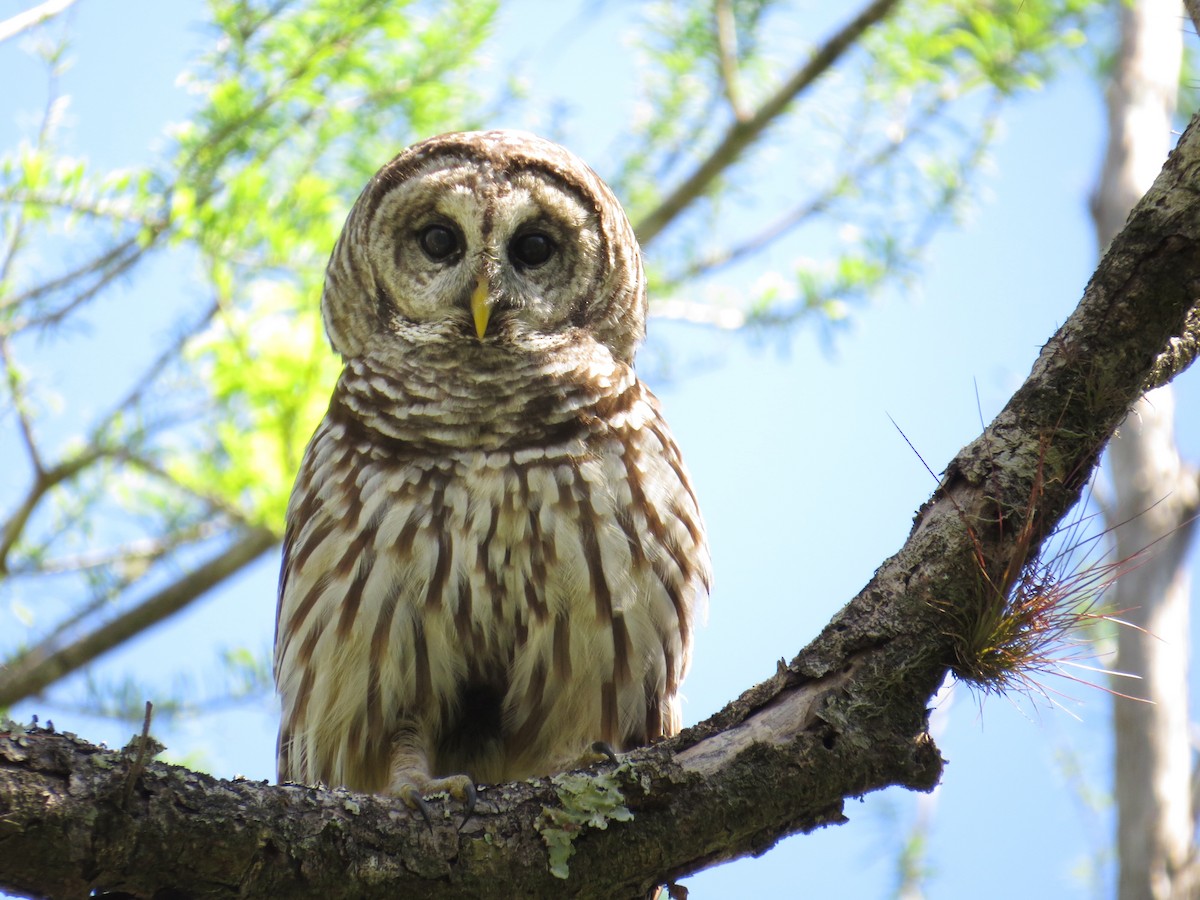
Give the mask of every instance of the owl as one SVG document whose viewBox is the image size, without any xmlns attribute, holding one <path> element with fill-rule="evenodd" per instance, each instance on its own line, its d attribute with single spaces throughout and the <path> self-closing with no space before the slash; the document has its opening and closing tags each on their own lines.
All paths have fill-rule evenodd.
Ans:
<svg viewBox="0 0 1200 900">
<path fill-rule="evenodd" d="M 644 334 L 647 301 L 639 248 L 625 213 L 603 180 L 565 148 L 523 132 L 493 131 L 441 135 L 408 148 L 381 169 L 358 197 L 328 263 L 321 307 L 328 338 L 345 363 L 326 414 L 306 450 L 288 506 L 276 619 L 274 672 L 283 707 L 277 754 L 279 779 L 397 796 L 427 814 L 424 796 L 443 791 L 473 805 L 474 783 L 510 781 L 569 769 L 598 745 L 620 752 L 674 733 L 680 728 L 680 685 L 689 667 L 694 627 L 708 600 L 710 565 L 704 527 L 686 469 L 656 399 L 633 372 L 634 354 Z"/>
</svg>

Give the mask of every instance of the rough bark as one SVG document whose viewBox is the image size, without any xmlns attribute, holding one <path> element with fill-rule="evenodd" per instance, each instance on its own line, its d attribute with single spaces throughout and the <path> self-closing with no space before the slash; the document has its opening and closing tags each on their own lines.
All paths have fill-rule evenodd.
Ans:
<svg viewBox="0 0 1200 900">
<path fill-rule="evenodd" d="M 1107 253 L 1074 313 L 1043 348 L 1028 379 L 993 422 L 948 465 L 941 486 L 918 513 L 907 543 L 796 658 L 707 721 L 662 744 L 630 754 L 618 768 L 483 789 L 478 813 L 456 832 L 454 808 L 430 829 L 394 801 L 337 791 L 225 781 L 140 759 L 137 743 L 116 755 L 70 737 L 41 731 L 0 733 L 0 887 L 49 896 L 78 896 L 95 889 L 178 896 L 443 896 L 637 896 L 658 877 L 678 877 L 722 860 L 766 851 L 780 837 L 842 820 L 843 799 L 894 784 L 927 791 L 941 776 L 940 758 L 927 732 L 927 703 L 953 661 L 954 629 L 995 598 L 992 587 L 1017 569 L 1077 499 L 1110 435 L 1139 396 L 1175 367 L 1163 363 L 1194 356 L 1200 270 L 1200 126 L 1197 117 Z M 567 880 L 552 875 L 546 841 L 573 841 Z"/>
<path fill-rule="evenodd" d="M 1118 897 L 1122 900 L 1165 900 L 1193 896 L 1187 864 L 1192 842 L 1191 776 L 1188 707 L 1188 632 L 1190 585 L 1184 561 L 1199 500 L 1195 472 L 1181 462 L 1174 440 L 1174 395 L 1169 384 L 1150 393 L 1136 403 L 1111 444 L 1109 456 L 1116 502 L 1108 513 L 1117 559 L 1145 558 L 1118 581 L 1108 600 L 1131 627 L 1117 629 L 1117 671 L 1138 676 L 1137 683 L 1121 679 L 1114 697 L 1114 791 L 1117 807 Z M 1152 181 L 1169 148 L 1182 56 L 1181 8 L 1178 0 L 1140 0 L 1120 6 L 1120 43 L 1107 93 L 1109 132 L 1105 161 L 1091 205 L 1100 249 L 1115 237 L 1131 208 Z"/>
</svg>

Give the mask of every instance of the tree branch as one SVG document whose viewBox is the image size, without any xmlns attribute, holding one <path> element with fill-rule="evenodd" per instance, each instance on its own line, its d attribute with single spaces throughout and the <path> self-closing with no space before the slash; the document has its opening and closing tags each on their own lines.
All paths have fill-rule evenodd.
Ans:
<svg viewBox="0 0 1200 900">
<path fill-rule="evenodd" d="M 0 709 L 41 691 L 56 680 L 85 665 L 134 635 L 173 614 L 223 580 L 252 562 L 275 545 L 277 537 L 267 529 L 252 529 L 233 534 L 231 546 L 114 619 L 64 647 L 55 642 L 39 645 L 15 658 L 0 673 Z"/>
<path fill-rule="evenodd" d="M 0 22 L 0 42 L 8 40 L 60 14 L 73 5 L 76 0 L 45 0 L 42 3 Z"/>
<path fill-rule="evenodd" d="M 952 460 L 938 490 L 919 512 L 906 545 L 880 567 L 871 581 L 790 664 L 709 719 L 666 742 L 628 754 L 619 767 L 483 788 L 476 814 L 457 832 L 454 808 L 430 829 L 396 800 L 314 788 L 222 781 L 167 765 L 148 763 L 124 805 L 125 787 L 140 742 L 120 756 L 46 731 L 0 733 L 0 887 L 56 896 L 117 889 L 148 896 L 168 889 L 197 896 L 534 896 L 635 896 L 660 877 L 678 877 L 726 859 L 764 851 L 782 836 L 842 821 L 842 799 L 894 784 L 927 790 L 937 782 L 942 764 L 927 730 L 927 703 L 953 663 L 953 629 L 965 617 L 1002 600 L 992 586 L 1006 583 L 1079 497 L 1108 438 L 1146 386 L 1162 349 L 1182 336 L 1200 291 L 1200 125 L 1198 116 L 1100 264 L 1075 312 L 1044 347 L 1027 380 L 987 429 Z M 548 844 L 573 848 L 566 884 L 549 873 Z M 608 815 L 593 801 L 603 792 L 634 817 Z M 560 823 L 574 814 L 605 826 Z"/>
<path fill-rule="evenodd" d="M 825 187 L 807 198 L 754 234 L 736 244 L 713 251 L 688 263 L 681 271 L 668 275 L 659 283 L 662 289 L 670 289 L 738 262 L 749 256 L 766 250 L 782 237 L 819 214 L 825 213 L 848 188 L 861 183 L 868 173 L 878 170 L 936 122 L 948 103 L 946 96 L 937 96 L 905 126 L 903 138 L 898 139 L 884 138 L 870 154 L 859 155 L 848 149 L 843 151 L 847 164 L 843 170 L 831 177 Z M 985 139 L 972 143 L 968 158 L 978 156 Z M 987 119 L 995 118 L 998 104 L 993 96 Z"/>
<path fill-rule="evenodd" d="M 635 224 L 635 232 L 640 243 L 645 247 L 685 208 L 702 194 L 718 176 L 734 162 L 787 107 L 799 94 L 836 63 L 843 53 L 850 49 L 867 29 L 885 17 L 899 0 L 874 0 L 853 19 L 815 51 L 803 65 L 772 95 L 757 109 L 745 119 L 736 118 L 717 146 L 689 176 L 640 221 Z"/>
<path fill-rule="evenodd" d="M 1196 33 L 1200 34 L 1200 0 L 1184 0 L 1184 6 Z"/>
<path fill-rule="evenodd" d="M 714 8 L 715 26 L 718 54 L 719 70 L 725 93 L 735 120 L 743 121 L 749 118 L 749 114 L 745 108 L 742 97 L 737 46 L 736 22 L 732 6 L 731 0 L 716 0 Z"/>
<path fill-rule="evenodd" d="M 108 457 L 120 456 L 119 452 L 106 447 L 93 446 L 63 460 L 53 467 L 46 469 L 41 468 L 40 460 L 34 457 L 35 477 L 21 503 L 0 526 L 0 578 L 9 570 L 8 555 L 21 536 L 30 517 L 45 494 L 58 485 L 74 477 L 98 460 Z"/>
</svg>

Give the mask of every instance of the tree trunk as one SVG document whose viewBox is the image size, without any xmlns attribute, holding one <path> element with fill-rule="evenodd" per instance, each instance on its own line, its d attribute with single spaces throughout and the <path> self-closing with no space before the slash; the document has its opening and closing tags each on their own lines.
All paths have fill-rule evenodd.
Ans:
<svg viewBox="0 0 1200 900">
<path fill-rule="evenodd" d="M 1117 806 L 1118 896 L 1121 900 L 1161 900 L 1191 896 L 1186 865 L 1191 846 L 1190 751 L 1188 728 L 1187 644 L 1189 609 L 1189 576 L 1183 565 L 1197 499 L 1195 474 L 1181 463 L 1173 438 L 1174 390 L 1167 385 L 1149 393 L 1137 403 L 1111 443 L 1109 457 L 1116 498 L 1108 523 L 1114 529 L 1117 559 L 1127 560 L 1144 551 L 1146 557 L 1118 580 L 1109 597 L 1118 617 L 1136 627 L 1119 627 L 1117 670 L 1140 677 L 1139 683 L 1121 679 L 1115 690 L 1138 699 L 1114 695 L 1115 771 L 1114 790 Z M 1109 136 L 1105 161 L 1093 199 L 1092 209 L 1100 251 L 1116 236 L 1131 209 L 1152 182 L 1169 149 L 1182 52 L 1182 10 L 1178 0 L 1139 0 L 1120 6 L 1120 45 L 1107 95 Z"/>
</svg>

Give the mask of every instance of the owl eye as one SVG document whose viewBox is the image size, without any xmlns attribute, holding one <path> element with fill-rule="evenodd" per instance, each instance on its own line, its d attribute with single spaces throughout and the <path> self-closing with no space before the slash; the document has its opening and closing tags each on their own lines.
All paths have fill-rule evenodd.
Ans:
<svg viewBox="0 0 1200 900">
<path fill-rule="evenodd" d="M 451 227 L 441 224 L 432 224 L 427 226 L 419 232 L 418 240 L 422 249 L 430 259 L 436 262 L 446 261 L 460 252 L 462 248 L 462 244 L 459 234 Z"/>
<path fill-rule="evenodd" d="M 524 268 L 535 268 L 542 265 L 550 259 L 556 247 L 550 237 L 540 232 L 527 232 L 515 238 L 509 245 L 509 256 L 514 263 Z"/>
</svg>

